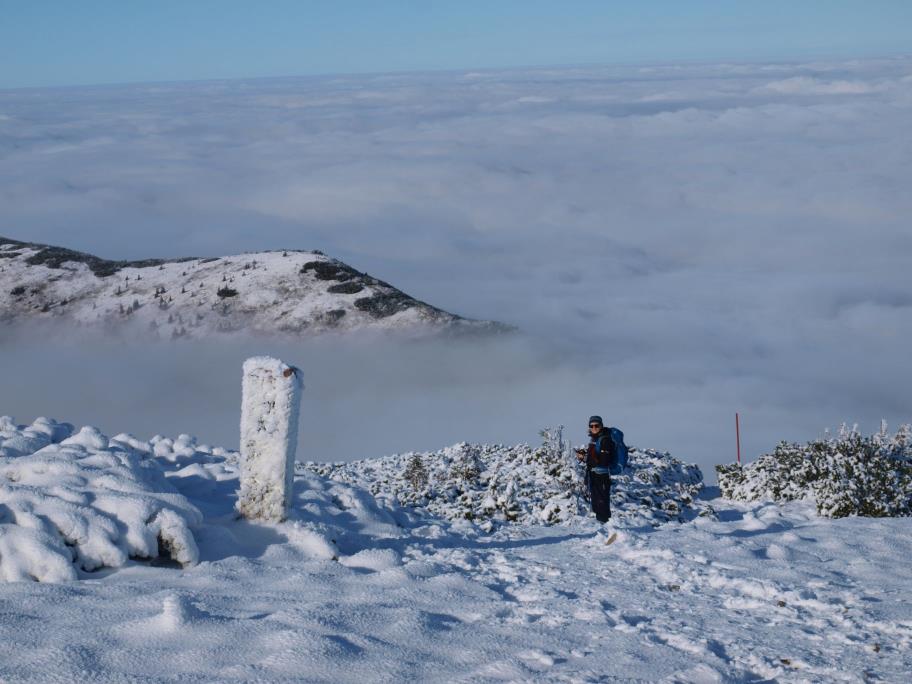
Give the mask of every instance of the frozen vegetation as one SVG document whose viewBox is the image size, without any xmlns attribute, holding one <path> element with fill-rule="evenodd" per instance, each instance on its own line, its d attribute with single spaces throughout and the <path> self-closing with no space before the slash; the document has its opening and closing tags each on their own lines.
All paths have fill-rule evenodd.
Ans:
<svg viewBox="0 0 912 684">
<path fill-rule="evenodd" d="M 843 426 L 836 437 L 830 436 L 804 444 L 780 443 L 773 451 L 742 467 L 737 464 L 717 466 L 720 489 L 724 497 L 742 501 L 769 500 L 783 502 L 807 499 L 813 502 L 819 515 L 835 518 L 853 515 L 879 517 L 912 515 L 912 425 L 902 425 L 894 435 L 888 432 L 886 424 L 882 423 L 881 430 L 872 436 L 864 436 L 856 429 Z"/>
<path fill-rule="evenodd" d="M 543 444 L 537 447 L 521 444 L 512 446 L 459 444 L 431 453 L 408 453 L 344 463 L 324 464 L 306 463 L 300 469 L 365 488 L 379 499 L 398 505 L 415 507 L 429 514 L 452 520 L 472 520 L 489 530 L 498 523 L 511 522 L 541 524 L 564 522 L 588 513 L 582 470 L 555 430 L 544 430 Z M 691 519 L 696 515 L 713 515 L 712 508 L 698 498 L 703 486 L 702 474 L 696 466 L 683 463 L 666 453 L 648 449 L 632 449 L 628 468 L 620 475 L 613 477 L 612 508 L 615 517 L 631 524 L 653 524 Z"/>
<path fill-rule="evenodd" d="M 138 439 L 41 419 L 25 426 L 3 417 L 0 426 L 0 562 L 4 579 L 0 586 L 0 681 L 501 681 L 832 682 L 905 681 L 912 656 L 912 586 L 910 518 L 820 518 L 813 502 L 739 502 L 710 497 L 697 469 L 660 452 L 636 449 L 629 472 L 617 478 L 616 517 L 620 540 L 604 546 L 595 520 L 575 505 L 576 476 L 550 434 L 540 448 L 456 445 L 439 452 L 370 459 L 351 465 L 302 465 L 295 476 L 287 521 L 266 525 L 237 517 L 238 452 L 199 444 L 191 437 Z"/>
</svg>

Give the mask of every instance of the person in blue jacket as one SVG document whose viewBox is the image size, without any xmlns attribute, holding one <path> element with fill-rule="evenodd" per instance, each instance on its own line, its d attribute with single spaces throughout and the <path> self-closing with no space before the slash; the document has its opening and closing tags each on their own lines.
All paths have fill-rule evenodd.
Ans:
<svg viewBox="0 0 912 684">
<path fill-rule="evenodd" d="M 577 450 L 577 456 L 580 461 L 585 461 L 586 469 L 586 479 L 588 484 L 592 509 L 599 521 L 603 523 L 608 522 L 611 516 L 610 505 L 610 489 L 611 485 L 610 468 L 614 465 L 615 457 L 615 446 L 609 429 L 605 427 L 601 417 L 594 414 L 589 420 L 589 448 Z"/>
</svg>

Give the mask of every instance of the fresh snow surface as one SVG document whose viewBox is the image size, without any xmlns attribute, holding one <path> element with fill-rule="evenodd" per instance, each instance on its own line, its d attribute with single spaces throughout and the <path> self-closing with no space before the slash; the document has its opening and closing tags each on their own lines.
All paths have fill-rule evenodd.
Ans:
<svg viewBox="0 0 912 684">
<path fill-rule="evenodd" d="M 5 418 L 0 439 L 3 472 L 30 473 L 33 500 L 83 496 L 88 507 L 106 490 L 125 486 L 128 498 L 171 497 L 159 507 L 186 519 L 198 549 L 198 562 L 183 566 L 128 560 L 117 567 L 91 572 L 76 566 L 77 582 L 0 582 L 0 681 L 342 681 L 619 681 L 714 682 L 802 681 L 905 682 L 912 667 L 912 541 L 909 518 L 819 518 L 809 502 L 786 503 L 708 501 L 716 515 L 657 525 L 618 521 L 619 540 L 606 547 L 595 519 L 578 516 L 553 526 L 527 522 L 497 524 L 489 534 L 470 521 L 442 519 L 374 496 L 358 485 L 309 473 L 297 475 L 289 521 L 275 525 L 255 524 L 236 518 L 237 453 L 197 444 L 192 438 L 137 440 L 125 434 L 110 440 L 90 427 L 79 430 L 45 419 L 25 428 Z M 12 524 L 11 509 L 1 507 L 4 533 L 60 524 L 33 504 L 31 524 Z M 84 468 L 112 468 L 110 481 L 68 466 L 85 459 Z M 16 562 L 23 550 L 9 543 L 0 553 Z M 98 508 L 97 517 L 119 522 L 117 509 Z M 0 490 L 27 486 L 6 476 Z"/>
</svg>

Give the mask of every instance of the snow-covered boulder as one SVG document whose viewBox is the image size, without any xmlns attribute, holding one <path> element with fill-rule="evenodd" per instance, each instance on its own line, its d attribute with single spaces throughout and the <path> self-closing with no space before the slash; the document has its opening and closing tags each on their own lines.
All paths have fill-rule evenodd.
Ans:
<svg viewBox="0 0 912 684">
<path fill-rule="evenodd" d="M 201 512 L 171 486 L 151 454 L 151 447 L 133 448 L 127 435 L 110 440 L 96 429 L 87 426 L 74 433 L 72 426 L 40 418 L 30 426 L 16 426 L 8 416 L 0 419 L 0 578 L 7 580 L 65 581 L 78 578 L 77 571 L 121 566 L 131 558 L 154 558 L 164 555 L 184 566 L 198 562 L 197 546 L 191 528 L 202 523 Z"/>
<path fill-rule="evenodd" d="M 544 445 L 538 447 L 522 444 L 513 446 L 457 444 L 435 452 L 401 454 L 346 463 L 323 464 L 309 462 L 298 467 L 328 478 L 356 484 L 368 490 L 381 501 L 422 509 L 433 515 L 451 520 L 466 519 L 486 525 L 502 522 L 555 524 L 582 515 L 589 515 L 589 505 L 582 497 L 583 487 L 581 469 L 567 449 L 558 449 L 548 433 Z M 703 486 L 702 474 L 697 466 L 683 463 L 663 451 L 633 449 L 625 473 L 612 477 L 612 514 L 636 524 L 658 524 L 713 512 L 696 498 Z"/>
<path fill-rule="evenodd" d="M 848 429 L 844 426 L 836 437 L 829 437 L 803 444 L 781 442 L 771 454 L 762 455 L 757 461 L 743 466 L 733 464 L 716 466 L 722 497 L 735 500 L 754 501 L 766 499 L 782 502 L 806 499 L 813 500 L 819 515 L 834 518 L 856 515 L 872 517 L 912 516 L 912 425 L 904 425 L 893 435 L 889 435 L 883 423 L 880 432 L 871 436 L 862 436 L 856 428 Z"/>
</svg>

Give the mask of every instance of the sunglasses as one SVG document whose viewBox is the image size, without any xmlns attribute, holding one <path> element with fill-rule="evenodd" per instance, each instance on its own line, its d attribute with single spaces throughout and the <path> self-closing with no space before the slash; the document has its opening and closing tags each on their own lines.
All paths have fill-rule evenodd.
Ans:
<svg viewBox="0 0 912 684">
<path fill-rule="evenodd" d="M 589 423 L 589 428 L 600 428 L 603 426 L 600 424 L 591 423 L 590 425 Z"/>
</svg>

